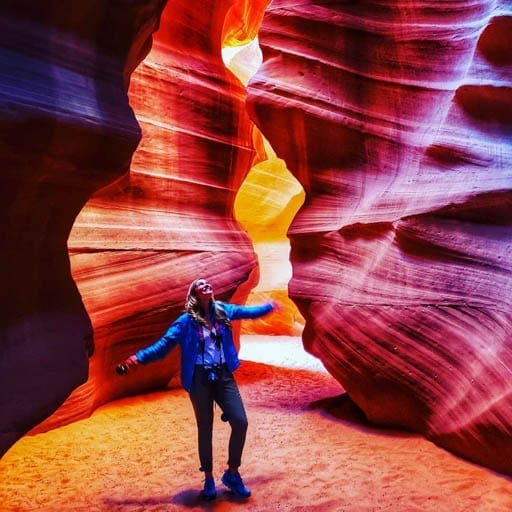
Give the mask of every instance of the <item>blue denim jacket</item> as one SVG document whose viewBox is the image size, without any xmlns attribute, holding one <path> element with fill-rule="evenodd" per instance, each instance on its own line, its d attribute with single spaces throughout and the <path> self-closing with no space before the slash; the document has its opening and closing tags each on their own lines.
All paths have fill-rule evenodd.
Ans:
<svg viewBox="0 0 512 512">
<path fill-rule="evenodd" d="M 164 335 L 154 343 L 136 352 L 137 360 L 142 364 L 147 364 L 164 358 L 178 343 L 181 347 L 181 379 L 182 385 L 189 393 L 192 387 L 195 363 L 199 346 L 199 324 L 187 313 L 183 313 L 170 325 Z M 254 319 L 265 315 L 273 310 L 273 306 L 271 302 L 254 306 L 242 306 L 226 303 L 220 303 L 227 316 L 230 320 L 247 319 Z M 239 367 L 240 363 L 233 339 L 231 329 L 221 323 L 220 325 L 222 337 L 223 350 L 226 364 L 229 371 L 233 372 Z"/>
</svg>

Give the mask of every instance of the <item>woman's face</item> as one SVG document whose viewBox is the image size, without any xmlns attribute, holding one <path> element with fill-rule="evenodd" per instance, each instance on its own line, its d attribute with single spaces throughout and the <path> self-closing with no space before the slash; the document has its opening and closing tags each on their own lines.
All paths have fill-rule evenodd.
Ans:
<svg viewBox="0 0 512 512">
<path fill-rule="evenodd" d="M 212 297 L 213 291 L 212 285 L 205 279 L 198 279 L 195 284 L 195 288 L 196 294 L 199 299 L 204 299 L 208 298 L 208 299 Z"/>
</svg>

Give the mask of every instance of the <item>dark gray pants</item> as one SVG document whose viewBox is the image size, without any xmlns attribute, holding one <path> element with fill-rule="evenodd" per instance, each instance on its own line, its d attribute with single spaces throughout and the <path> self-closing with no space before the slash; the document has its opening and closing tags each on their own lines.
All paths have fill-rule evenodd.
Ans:
<svg viewBox="0 0 512 512">
<path fill-rule="evenodd" d="M 246 437 L 248 422 L 244 406 L 236 383 L 231 373 L 224 364 L 217 380 L 209 380 L 210 371 L 199 365 L 195 366 L 194 378 L 192 390 L 189 395 L 194 409 L 198 432 L 198 447 L 201 471 L 211 472 L 213 468 L 212 443 L 214 408 L 214 401 L 218 404 L 227 418 L 231 428 L 231 433 L 229 441 L 228 466 L 237 469 L 241 464 L 241 459 Z"/>
</svg>

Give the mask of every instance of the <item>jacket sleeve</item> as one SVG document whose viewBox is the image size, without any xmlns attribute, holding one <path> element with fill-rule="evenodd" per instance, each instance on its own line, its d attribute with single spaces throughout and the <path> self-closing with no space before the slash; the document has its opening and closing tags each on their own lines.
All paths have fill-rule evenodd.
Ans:
<svg viewBox="0 0 512 512">
<path fill-rule="evenodd" d="M 263 304 L 250 306 L 241 306 L 233 304 L 225 303 L 221 304 L 230 320 L 247 319 L 253 319 L 261 317 L 271 312 L 274 308 L 272 302 L 268 302 Z"/>
<path fill-rule="evenodd" d="M 183 315 L 169 326 L 167 330 L 161 338 L 150 345 L 136 352 L 137 360 L 142 364 L 146 364 L 154 362 L 164 358 L 170 351 L 173 348 L 179 343 L 183 329 Z"/>
</svg>

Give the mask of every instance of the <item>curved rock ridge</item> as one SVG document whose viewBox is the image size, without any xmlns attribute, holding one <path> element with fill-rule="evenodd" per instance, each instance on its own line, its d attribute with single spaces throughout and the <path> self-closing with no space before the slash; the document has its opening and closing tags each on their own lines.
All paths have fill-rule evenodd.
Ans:
<svg viewBox="0 0 512 512">
<path fill-rule="evenodd" d="M 96 0 L 86 2 L 73 0 L 63 4 L 22 1 L 3 1 L 0 12 L 2 74 L 0 78 L 0 102 L 2 182 L 0 209 L 3 242 L 0 342 L 0 389 L 1 396 L 0 455 L 4 453 L 18 438 L 56 410 L 76 387 L 87 380 L 89 358 L 94 350 L 92 325 L 72 276 L 66 242 L 76 215 L 95 191 L 125 174 L 141 134 L 127 96 L 128 76 L 144 56 L 158 23 L 163 1 L 113 3 Z"/>
<path fill-rule="evenodd" d="M 125 377 L 116 376 L 115 365 L 135 351 L 158 338 L 173 319 L 182 312 L 188 286 L 193 279 L 203 276 L 212 280 L 216 298 L 244 302 L 258 277 L 256 256 L 251 241 L 233 217 L 235 195 L 256 157 L 253 141 L 253 125 L 245 109 L 245 88 L 225 66 L 221 56 L 223 39 L 235 37 L 230 22 L 238 4 L 231 2 L 213 2 L 199 10 L 192 2 L 174 1 L 168 3 L 162 13 L 159 30 L 154 34 L 151 52 L 131 76 L 129 98 L 141 128 L 142 138 L 131 162 L 130 173 L 96 193 L 78 215 L 69 239 L 72 271 L 94 328 L 96 351 L 90 363 L 90 377 L 57 412 L 35 430 L 41 431 L 88 414 L 101 404 L 114 398 L 164 386 L 179 374 L 179 351 L 174 351 L 163 361 L 148 368 L 140 367 Z"/>
<path fill-rule="evenodd" d="M 489 1 L 421 2 L 375 1 L 352 3 L 274 0 L 267 10 L 259 35 L 264 63 L 249 83 L 247 103 L 251 117 L 305 189 L 305 201 L 289 229 L 293 275 L 288 289 L 306 320 L 303 345 L 319 358 L 371 420 L 382 425 L 413 429 L 453 452 L 504 473 L 512 474 L 511 400 L 512 286 L 512 117 L 510 3 Z"/>
</svg>

